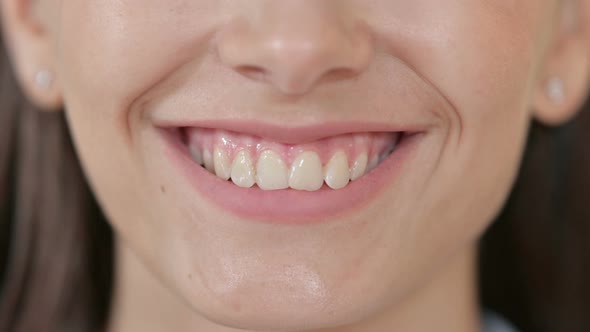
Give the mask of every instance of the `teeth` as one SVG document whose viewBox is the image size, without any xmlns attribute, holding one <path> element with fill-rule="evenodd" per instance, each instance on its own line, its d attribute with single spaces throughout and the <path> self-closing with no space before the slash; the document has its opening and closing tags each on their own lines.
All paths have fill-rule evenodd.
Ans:
<svg viewBox="0 0 590 332">
<path fill-rule="evenodd" d="M 255 180 L 254 169 L 252 159 L 250 155 L 247 151 L 243 150 L 236 155 L 231 168 L 231 178 L 234 184 L 240 187 L 246 188 L 250 188 L 255 184 Z"/>
<path fill-rule="evenodd" d="M 266 150 L 261 155 L 257 164 L 256 174 L 257 178 L 256 182 L 259 187 L 264 190 L 277 190 L 289 188 L 288 168 L 282 158 L 276 153 L 270 150 Z"/>
<path fill-rule="evenodd" d="M 388 149 L 389 150 L 383 152 L 379 157 L 378 163 L 380 163 L 382 162 L 394 151 L 395 147 L 395 146 L 392 147 Z"/>
<path fill-rule="evenodd" d="M 204 165 L 207 170 L 212 173 L 215 173 L 215 169 L 214 164 L 213 157 L 210 151 L 206 150 L 204 150 L 203 153 L 203 159 Z"/>
<path fill-rule="evenodd" d="M 294 161 L 291 167 L 291 173 L 289 179 L 289 186 L 294 189 L 312 191 L 318 190 L 323 186 L 322 166 L 321 161 L 317 153 L 309 151 L 300 154 Z"/>
<path fill-rule="evenodd" d="M 350 174 L 348 162 L 348 159 L 345 153 L 341 151 L 335 153 L 328 163 L 325 168 L 325 181 L 328 186 L 333 189 L 341 189 L 345 187 L 349 182 L 350 178 Z"/>
<path fill-rule="evenodd" d="M 360 153 L 356 158 L 353 164 L 349 166 L 348 157 L 344 151 L 337 151 L 323 168 L 319 154 L 310 150 L 300 153 L 289 168 L 280 155 L 272 150 L 264 150 L 256 162 L 247 150 L 239 151 L 232 162 L 228 153 L 220 147 L 215 147 L 212 154 L 207 148 L 203 150 L 191 146 L 189 150 L 192 158 L 195 162 L 202 165 L 210 172 L 225 180 L 231 179 L 233 183 L 240 187 L 249 188 L 256 184 L 263 190 L 278 190 L 290 188 L 297 190 L 314 191 L 319 190 L 325 181 L 327 186 L 333 189 L 341 189 L 347 186 L 350 181 L 355 181 L 375 168 L 393 152 L 389 150 L 378 155 L 372 155 L 370 161 L 367 152 Z"/>
<path fill-rule="evenodd" d="M 366 173 L 370 172 L 372 170 L 378 166 L 379 162 L 379 156 L 375 155 L 371 160 L 369 163 L 367 167 Z"/>
<path fill-rule="evenodd" d="M 367 169 L 368 160 L 368 156 L 367 153 L 361 153 L 357 158 L 352 166 L 350 170 L 350 177 L 352 181 L 356 181 L 357 180 L 364 175 Z"/>
<path fill-rule="evenodd" d="M 213 158 L 215 173 L 218 177 L 224 180 L 229 180 L 231 176 L 231 167 L 228 155 L 222 150 L 217 146 L 214 151 L 214 154 Z"/>
<path fill-rule="evenodd" d="M 202 154 L 200 150 L 201 149 L 195 148 L 197 147 L 190 146 L 190 148 L 189 148 L 192 159 L 197 163 L 201 165 L 204 163 Z"/>
</svg>

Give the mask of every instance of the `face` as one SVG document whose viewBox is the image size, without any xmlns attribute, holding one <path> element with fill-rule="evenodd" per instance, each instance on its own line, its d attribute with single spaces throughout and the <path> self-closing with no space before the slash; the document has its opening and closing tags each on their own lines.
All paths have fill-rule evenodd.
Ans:
<svg viewBox="0 0 590 332">
<path fill-rule="evenodd" d="M 444 5 L 432 0 L 275 1 L 161 0 L 94 1 L 64 0 L 47 8 L 56 68 L 68 122 L 87 176 L 121 243 L 128 247 L 156 278 L 196 312 L 216 322 L 244 328 L 321 328 L 357 322 L 391 307 L 424 284 L 474 243 L 499 211 L 515 177 L 533 113 L 535 96 L 554 37 L 560 9 L 556 0 L 445 1 Z M 312 178 L 345 170 L 346 182 L 336 174 L 318 190 Z M 247 182 L 264 182 L 255 173 L 272 172 L 265 186 Z M 376 156 L 382 158 L 373 170 L 361 172 Z M 361 176 L 348 184 L 348 176 L 357 171 Z M 258 163 L 266 157 L 266 172 Z M 220 177 L 199 165 L 199 160 Z M 347 159 L 333 157 L 340 151 Z"/>
</svg>

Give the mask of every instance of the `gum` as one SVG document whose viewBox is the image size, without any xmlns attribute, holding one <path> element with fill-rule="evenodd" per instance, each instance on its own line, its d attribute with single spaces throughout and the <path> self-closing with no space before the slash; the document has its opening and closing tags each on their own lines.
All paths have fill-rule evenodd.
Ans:
<svg viewBox="0 0 590 332">
<path fill-rule="evenodd" d="M 264 151 L 271 150 L 279 155 L 288 165 L 292 164 L 299 154 L 306 151 L 312 151 L 318 153 L 323 165 L 327 164 L 332 156 L 338 151 L 342 151 L 347 155 L 350 166 L 361 153 L 367 153 L 370 159 L 389 152 L 396 146 L 400 133 L 359 133 L 340 135 L 302 144 L 282 144 L 258 137 L 216 129 L 186 128 L 185 132 L 187 144 L 193 148 L 197 148 L 201 151 L 207 150 L 212 153 L 216 147 L 222 149 L 232 161 L 238 152 L 244 150 L 248 151 L 255 161 Z"/>
</svg>

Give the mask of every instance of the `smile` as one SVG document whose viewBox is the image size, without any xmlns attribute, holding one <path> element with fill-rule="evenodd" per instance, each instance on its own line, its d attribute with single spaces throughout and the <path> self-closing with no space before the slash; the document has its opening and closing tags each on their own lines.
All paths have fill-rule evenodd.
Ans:
<svg viewBox="0 0 590 332">
<path fill-rule="evenodd" d="M 311 191 L 319 191 L 324 185 L 335 190 L 343 189 L 352 181 L 356 181 L 375 168 L 392 153 L 402 137 L 402 133 L 364 133 L 346 134 L 303 144 L 282 144 L 254 136 L 216 129 L 184 128 L 181 131 L 183 140 L 191 155 L 193 161 L 221 179 L 231 182 L 239 187 L 248 188 L 255 186 L 263 190 L 276 190 L 289 189 Z"/>
<path fill-rule="evenodd" d="M 256 124 L 244 126 L 220 123 L 213 126 L 185 125 L 160 128 L 165 142 L 165 153 L 197 192 L 223 209 L 241 217 L 276 223 L 295 223 L 300 224 L 323 221 L 369 203 L 384 189 L 394 184 L 397 173 L 401 172 L 403 164 L 425 132 L 402 130 L 384 130 L 362 131 L 363 124 L 339 127 L 289 128 Z"/>
</svg>

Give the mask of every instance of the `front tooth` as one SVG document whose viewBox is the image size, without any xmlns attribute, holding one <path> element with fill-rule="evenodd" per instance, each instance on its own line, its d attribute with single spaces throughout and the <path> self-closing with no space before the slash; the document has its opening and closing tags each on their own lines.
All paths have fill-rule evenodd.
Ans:
<svg viewBox="0 0 590 332">
<path fill-rule="evenodd" d="M 214 163 L 214 167 L 216 175 L 220 178 L 224 180 L 229 180 L 231 173 L 231 166 L 228 155 L 224 151 L 217 146 L 214 151 L 214 157 L 213 155 Z"/>
<path fill-rule="evenodd" d="M 299 190 L 314 191 L 319 189 L 323 186 L 322 166 L 321 161 L 317 153 L 309 151 L 300 154 L 294 161 L 291 167 L 291 173 L 289 177 L 289 186 L 294 189 Z"/>
<path fill-rule="evenodd" d="M 257 165 L 256 174 L 257 180 L 256 182 L 259 187 L 264 190 L 274 190 L 285 189 L 289 187 L 289 183 L 288 170 L 286 165 L 282 158 L 276 153 L 270 150 L 265 150 L 260 156 Z"/>
<path fill-rule="evenodd" d="M 367 153 L 362 152 L 357 158 L 352 166 L 350 171 L 351 175 L 351 181 L 355 181 L 364 175 L 366 171 L 368 162 L 368 157 Z"/>
<path fill-rule="evenodd" d="M 332 157 L 326 166 L 325 171 L 325 181 L 328 186 L 333 189 L 341 189 L 345 187 L 349 182 L 350 178 L 350 174 L 348 162 L 348 159 L 345 153 L 341 151 L 339 151 Z"/>
<path fill-rule="evenodd" d="M 247 188 L 252 187 L 255 183 L 255 179 L 254 168 L 251 156 L 247 151 L 241 150 L 236 156 L 233 162 L 231 170 L 231 178 L 234 184 L 240 187 Z"/>
<path fill-rule="evenodd" d="M 201 165 L 203 165 L 204 161 L 203 160 L 203 156 L 199 148 L 195 147 L 191 145 L 189 148 L 192 159 L 197 163 Z"/>
<path fill-rule="evenodd" d="M 212 173 L 215 173 L 215 170 L 213 156 L 210 151 L 205 149 L 203 152 L 203 159 L 204 165 L 207 170 Z"/>
</svg>

